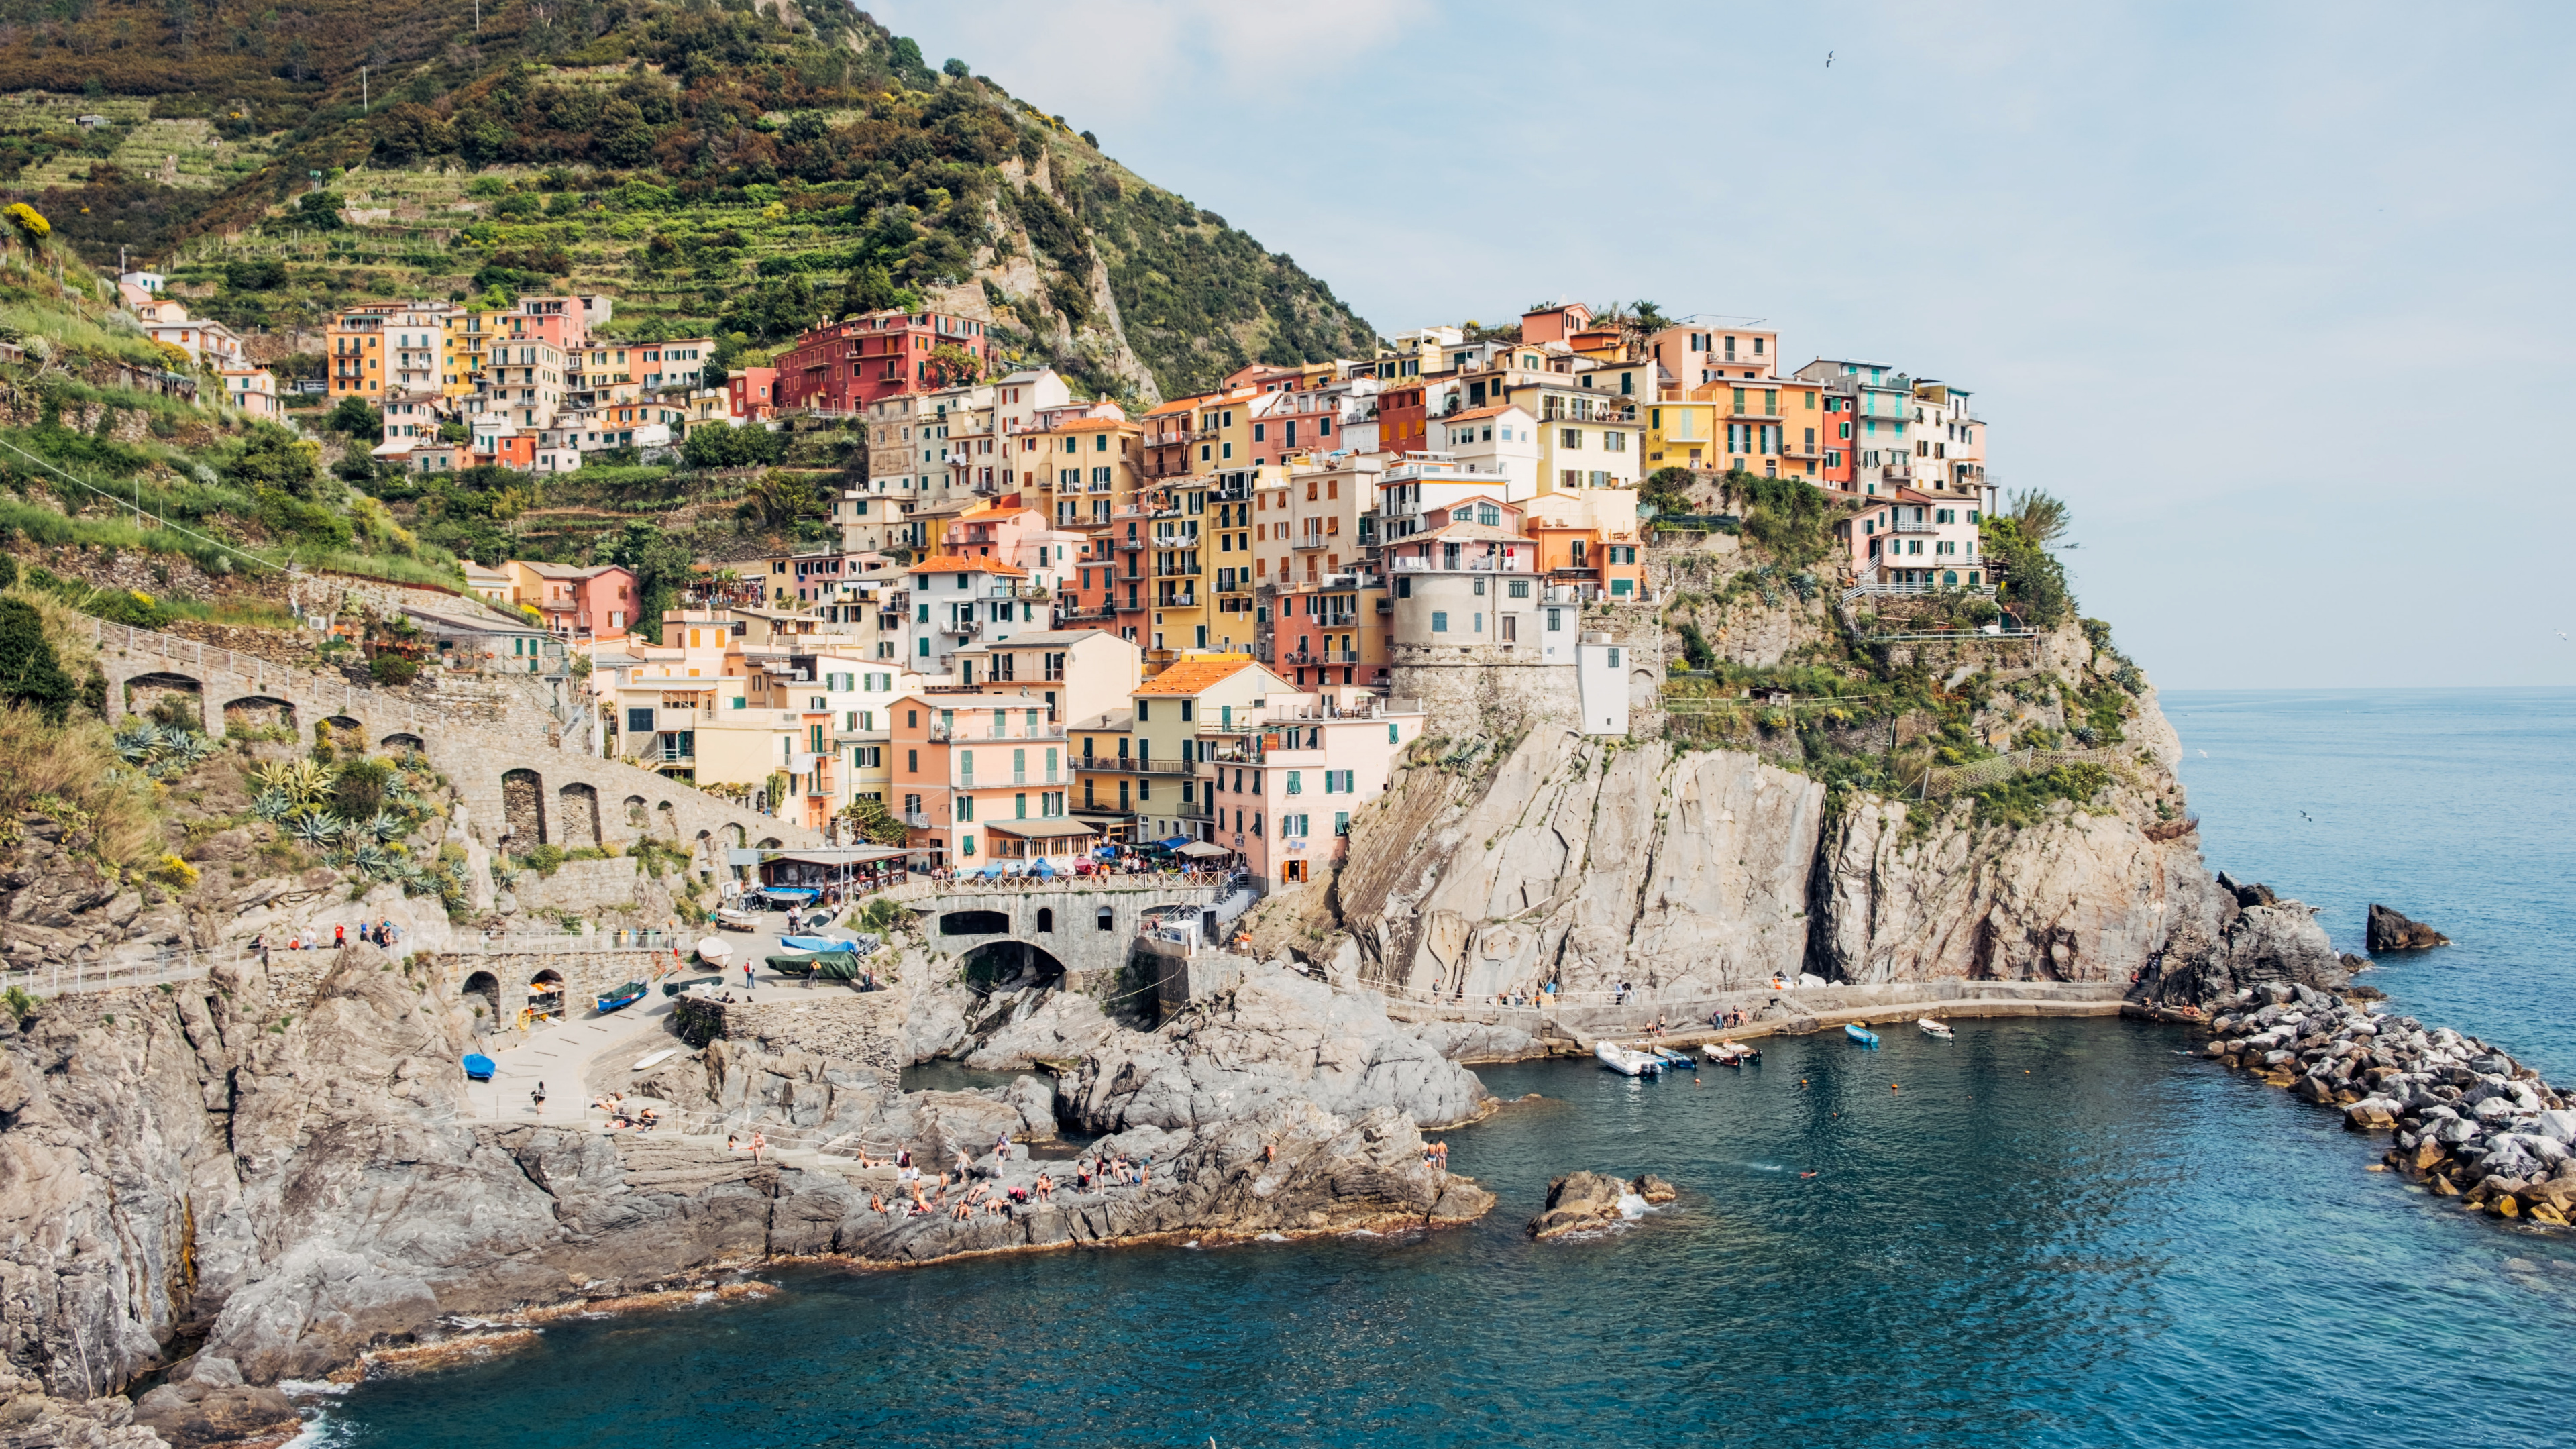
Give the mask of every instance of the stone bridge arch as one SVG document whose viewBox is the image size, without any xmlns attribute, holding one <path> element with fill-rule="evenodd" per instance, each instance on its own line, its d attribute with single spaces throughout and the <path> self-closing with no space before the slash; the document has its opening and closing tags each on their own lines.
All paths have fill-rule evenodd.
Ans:
<svg viewBox="0 0 2576 1449">
<path fill-rule="evenodd" d="M 147 671 L 127 677 L 121 693 L 126 713 L 205 731 L 204 683 L 194 676 L 173 671 Z"/>
<path fill-rule="evenodd" d="M 1036 943 L 1010 938 L 985 942 L 968 950 L 960 959 L 961 974 L 970 987 L 981 992 L 997 987 L 1021 985 L 1050 987 L 1062 985 L 1070 975 L 1060 957 Z"/>
<path fill-rule="evenodd" d="M 1071 989 L 1086 989 L 1112 979 L 1124 970 L 1149 917 L 1177 910 L 1189 913 L 1212 903 L 1216 892 L 1206 887 L 1111 887 L 1070 884 L 1061 889 L 959 891 L 922 897 L 908 903 L 920 918 L 932 948 L 961 961 L 1034 962 L 1027 952 L 1043 953 Z"/>
</svg>

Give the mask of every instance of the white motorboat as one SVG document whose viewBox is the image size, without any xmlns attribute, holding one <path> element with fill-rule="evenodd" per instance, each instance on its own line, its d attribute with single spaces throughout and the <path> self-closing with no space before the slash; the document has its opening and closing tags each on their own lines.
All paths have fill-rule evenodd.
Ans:
<svg viewBox="0 0 2576 1449">
<path fill-rule="evenodd" d="M 1955 1040 L 1955 1033 L 1950 1026 L 1934 1018 L 1928 1016 L 1917 1021 L 1918 1028 L 1927 1035 L 1943 1040 Z"/>
<path fill-rule="evenodd" d="M 1760 1060 L 1760 1051 L 1735 1042 L 1722 1042 L 1703 1045 L 1703 1056 L 1713 1063 L 1739 1069 Z"/>
<path fill-rule="evenodd" d="M 722 968 L 731 952 L 731 943 L 713 936 L 699 940 L 696 947 L 696 955 L 710 965 Z"/>
<path fill-rule="evenodd" d="M 1595 1055 L 1605 1067 L 1631 1077 L 1660 1073 L 1665 1065 L 1660 1058 L 1648 1053 L 1631 1049 L 1605 1039 L 1595 1045 Z"/>
</svg>

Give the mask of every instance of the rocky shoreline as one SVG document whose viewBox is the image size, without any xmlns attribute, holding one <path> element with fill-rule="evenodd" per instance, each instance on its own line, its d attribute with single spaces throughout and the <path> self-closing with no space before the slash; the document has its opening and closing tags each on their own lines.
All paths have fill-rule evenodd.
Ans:
<svg viewBox="0 0 2576 1449">
<path fill-rule="evenodd" d="M 2347 1125 L 2357 1131 L 2394 1134 L 2381 1164 L 2425 1185 L 2431 1194 L 2498 1217 L 2564 1229 L 2576 1207 L 2576 1114 L 2564 1093 L 2498 1047 L 2447 1028 L 2431 1028 L 2385 1007 L 2292 984 L 2247 989 L 2206 1023 L 2212 1035 L 2200 1054 L 2315 1103 L 2342 1106 Z"/>
</svg>

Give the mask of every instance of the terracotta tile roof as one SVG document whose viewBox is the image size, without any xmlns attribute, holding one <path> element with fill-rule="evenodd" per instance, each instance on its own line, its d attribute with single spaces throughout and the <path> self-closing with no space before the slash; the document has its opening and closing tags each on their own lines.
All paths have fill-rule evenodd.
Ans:
<svg viewBox="0 0 2576 1449">
<path fill-rule="evenodd" d="M 1026 570 L 984 559 L 972 559 L 956 555 L 943 555 L 920 560 L 904 570 L 908 573 L 966 572 L 982 572 L 1004 577 L 1027 577 Z"/>
<path fill-rule="evenodd" d="M 1195 695 L 1254 665 L 1253 659 L 1245 657 L 1227 660 L 1197 660 L 1174 663 L 1135 690 L 1136 694 L 1154 696 Z"/>
</svg>

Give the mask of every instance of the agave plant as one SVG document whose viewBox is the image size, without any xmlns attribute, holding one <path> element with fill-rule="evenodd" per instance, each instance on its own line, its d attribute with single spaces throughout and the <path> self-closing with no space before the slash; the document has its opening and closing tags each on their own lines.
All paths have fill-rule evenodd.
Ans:
<svg viewBox="0 0 2576 1449">
<path fill-rule="evenodd" d="M 311 759 L 300 758 L 272 763 L 253 772 L 255 781 L 263 788 L 281 790 L 299 804 L 310 804 L 319 800 L 328 792 L 332 782 L 331 772 Z"/>
<path fill-rule="evenodd" d="M 252 800 L 251 811 L 258 819 L 273 823 L 286 819 L 296 808 L 295 802 L 281 790 L 267 789 L 258 793 Z"/>
<path fill-rule="evenodd" d="M 376 840 L 389 842 L 398 839 L 405 831 L 404 822 L 393 813 L 381 810 L 372 817 L 355 828 Z"/>
<path fill-rule="evenodd" d="M 382 847 L 372 842 L 358 845 L 350 855 L 350 864 L 372 878 L 382 879 L 391 872 L 391 859 Z"/>
<path fill-rule="evenodd" d="M 121 761 L 128 765 L 140 766 L 153 759 L 163 749 L 164 737 L 161 728 L 149 721 L 135 720 L 122 727 L 114 737 L 113 746 Z"/>
<path fill-rule="evenodd" d="M 315 846 L 326 846 L 339 838 L 343 828 L 340 820 L 318 811 L 306 811 L 294 816 L 286 822 L 286 830 L 300 843 Z"/>
<path fill-rule="evenodd" d="M 181 729 L 172 732 L 166 741 L 171 757 L 187 768 L 194 768 L 216 753 L 220 747 L 216 741 L 199 731 Z"/>
</svg>

